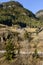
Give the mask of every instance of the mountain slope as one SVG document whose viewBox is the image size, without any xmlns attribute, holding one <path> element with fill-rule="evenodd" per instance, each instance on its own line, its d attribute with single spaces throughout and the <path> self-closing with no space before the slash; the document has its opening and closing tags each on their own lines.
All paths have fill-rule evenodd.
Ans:
<svg viewBox="0 0 43 65">
<path fill-rule="evenodd" d="M 38 10 L 40 11 L 36 12 L 36 17 L 37 17 L 42 20 L 43 20 L 43 10 Z"/>
<path fill-rule="evenodd" d="M 40 11 L 36 12 L 36 17 L 39 18 L 41 26 L 43 27 L 43 10 L 38 10 Z"/>
<path fill-rule="evenodd" d="M 27 25 L 33 27 L 37 27 L 39 25 L 38 18 L 34 15 L 36 14 L 34 14 L 30 11 L 25 8 L 18 2 L 12 1 L 8 1 L 10 2 L 7 2 L 0 4 L 0 24 L 5 24 L 3 25 L 11 26 L 17 24 L 15 25 L 20 25 L 22 27 L 26 27 Z"/>
<path fill-rule="evenodd" d="M 19 2 L 14 1 L 11 1 L 7 2 L 0 4 L 0 24 L 7 25 L 7 26 L 18 25 L 22 27 L 30 26 L 31 27 L 40 27 L 41 24 L 43 27 L 43 23 L 42 25 L 39 20 L 35 15 L 36 14 L 34 14 L 29 10 L 23 7 Z"/>
</svg>

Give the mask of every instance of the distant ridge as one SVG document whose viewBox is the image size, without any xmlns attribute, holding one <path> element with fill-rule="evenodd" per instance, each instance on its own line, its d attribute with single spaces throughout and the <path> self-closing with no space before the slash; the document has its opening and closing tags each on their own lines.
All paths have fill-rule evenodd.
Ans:
<svg viewBox="0 0 43 65">
<path fill-rule="evenodd" d="M 40 11 L 36 12 L 36 17 L 37 17 L 41 19 L 43 18 L 43 10 L 38 10 Z"/>
</svg>

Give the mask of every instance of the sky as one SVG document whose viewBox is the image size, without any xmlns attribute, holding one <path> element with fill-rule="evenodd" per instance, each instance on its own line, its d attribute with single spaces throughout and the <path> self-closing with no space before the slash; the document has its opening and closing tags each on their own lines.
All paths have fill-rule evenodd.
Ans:
<svg viewBox="0 0 43 65">
<path fill-rule="evenodd" d="M 14 0 L 20 2 L 23 6 L 34 13 L 35 13 L 40 10 L 43 9 L 43 0 Z M 4 2 L 9 1 L 11 0 L 0 0 L 0 2 Z"/>
</svg>

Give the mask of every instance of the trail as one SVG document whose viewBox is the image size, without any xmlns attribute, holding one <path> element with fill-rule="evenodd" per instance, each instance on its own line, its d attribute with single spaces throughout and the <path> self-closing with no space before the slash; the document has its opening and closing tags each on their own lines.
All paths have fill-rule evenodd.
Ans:
<svg viewBox="0 0 43 65">
<path fill-rule="evenodd" d="M 31 52 L 20 51 L 20 55 L 22 55 L 23 53 L 23 55 L 27 54 L 27 55 L 35 53 L 33 52 L 29 51 Z M 7 51 L 4 50 L 0 50 L 0 53 L 5 53 Z M 43 56 L 43 52 L 37 52 L 38 54 Z M 18 54 L 18 52 L 15 53 Z"/>
</svg>

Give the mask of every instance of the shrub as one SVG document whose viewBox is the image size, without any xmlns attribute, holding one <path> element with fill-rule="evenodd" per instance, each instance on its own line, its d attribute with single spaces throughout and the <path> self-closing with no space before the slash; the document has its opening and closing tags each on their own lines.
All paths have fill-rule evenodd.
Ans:
<svg viewBox="0 0 43 65">
<path fill-rule="evenodd" d="M 33 55 L 33 59 L 35 56 L 35 58 L 39 58 L 39 56 L 36 48 Z"/>
<path fill-rule="evenodd" d="M 11 41 L 10 39 L 6 45 L 6 59 L 9 60 L 13 59 L 15 54 L 14 51 L 14 46 Z"/>
</svg>

